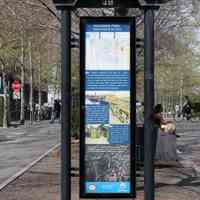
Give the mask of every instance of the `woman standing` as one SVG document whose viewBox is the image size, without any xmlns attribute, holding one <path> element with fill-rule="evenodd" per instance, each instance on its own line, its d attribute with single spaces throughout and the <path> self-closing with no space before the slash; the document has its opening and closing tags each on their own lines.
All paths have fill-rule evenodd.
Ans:
<svg viewBox="0 0 200 200">
<path fill-rule="evenodd" d="M 163 125 L 162 126 L 159 132 L 158 136 L 156 152 L 156 157 L 155 155 L 156 160 L 169 164 L 173 162 L 173 163 L 178 161 L 177 151 L 176 138 L 176 127 L 174 123 L 172 122 L 167 122 L 167 124 Z"/>
<path fill-rule="evenodd" d="M 154 108 L 153 112 L 151 117 L 153 121 L 156 126 L 155 129 L 153 136 L 153 153 L 154 157 L 155 157 L 157 146 L 158 135 L 160 131 L 158 130 L 160 129 L 162 125 L 166 124 L 166 122 L 163 117 L 162 115 L 163 109 L 161 104 L 157 104 Z"/>
<path fill-rule="evenodd" d="M 163 118 L 162 113 L 163 109 L 161 104 L 159 104 L 155 106 L 153 116 L 153 120 L 156 125 L 157 125 L 158 129 L 157 134 L 155 134 L 156 139 L 154 140 L 155 142 L 155 159 L 162 162 L 169 164 L 169 162 L 177 162 L 178 160 L 176 148 L 176 127 L 174 123 L 172 122 L 168 122 Z"/>
</svg>

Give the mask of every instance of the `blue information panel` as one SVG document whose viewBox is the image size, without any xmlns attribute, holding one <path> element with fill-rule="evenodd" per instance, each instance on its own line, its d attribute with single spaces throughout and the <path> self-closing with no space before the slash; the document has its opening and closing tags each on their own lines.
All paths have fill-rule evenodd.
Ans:
<svg viewBox="0 0 200 200">
<path fill-rule="evenodd" d="M 84 24 L 84 47 L 85 51 L 84 56 L 84 103 L 84 131 L 80 131 L 84 139 L 84 180 L 81 186 L 85 194 L 105 194 L 121 194 L 132 194 L 134 189 L 131 173 L 131 24 L 130 19 L 126 21 L 119 21 L 113 20 L 109 21 L 89 21 Z"/>
</svg>

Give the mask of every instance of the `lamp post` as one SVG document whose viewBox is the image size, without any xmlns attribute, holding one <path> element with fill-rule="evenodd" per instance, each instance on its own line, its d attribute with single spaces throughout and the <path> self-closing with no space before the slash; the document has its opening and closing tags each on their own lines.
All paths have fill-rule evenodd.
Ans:
<svg viewBox="0 0 200 200">
<path fill-rule="evenodd" d="M 71 37 L 71 12 L 70 7 L 76 3 L 76 0 L 52 0 L 57 9 L 61 11 L 61 72 L 62 76 L 61 80 L 61 104 L 62 102 L 61 111 L 62 115 L 61 124 L 61 200 L 71 200 L 71 51 L 70 47 L 71 47 L 70 43 Z"/>
<path fill-rule="evenodd" d="M 153 165 L 154 158 L 154 154 L 155 144 L 153 136 L 155 134 L 152 122 L 150 118 L 151 115 L 153 111 L 154 101 L 154 17 L 153 10 L 149 8 L 147 8 L 146 10 L 145 8 L 144 19 L 144 184 L 145 200 L 154 200 L 154 163 Z"/>
<path fill-rule="evenodd" d="M 154 105 L 154 12 L 155 6 L 159 6 L 161 4 L 167 2 L 171 0 L 145 0 L 146 4 L 144 11 L 144 194 L 145 192 L 144 199 L 147 200 L 155 200 L 154 179 L 154 158 L 156 149 L 157 131 L 155 128 L 151 119 L 152 114 Z"/>
</svg>

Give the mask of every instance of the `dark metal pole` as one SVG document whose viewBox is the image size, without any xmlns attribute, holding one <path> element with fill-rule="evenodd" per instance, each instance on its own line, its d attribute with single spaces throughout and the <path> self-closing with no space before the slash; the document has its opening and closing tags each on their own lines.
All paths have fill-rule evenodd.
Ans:
<svg viewBox="0 0 200 200">
<path fill-rule="evenodd" d="M 151 115 L 153 110 L 154 102 L 154 12 L 152 8 L 146 8 L 145 10 L 144 21 L 144 110 L 145 108 L 144 115 L 144 184 L 145 200 L 154 200 L 154 195 L 155 197 L 154 190 L 154 148 L 155 150 L 154 143 L 155 143 L 153 138 L 154 130 L 153 124 L 150 118 Z"/>
<path fill-rule="evenodd" d="M 71 80 L 71 53 L 70 49 L 71 25 L 71 19 L 70 10 L 64 9 L 65 10 L 61 10 L 61 17 L 62 15 L 61 24 L 61 43 L 62 53 L 61 51 L 62 56 L 61 61 L 62 59 L 62 68 L 61 72 L 62 76 L 62 83 L 61 87 L 62 93 L 62 106 L 61 137 L 61 200 L 71 200 L 71 179 L 70 175 L 71 161 L 70 156 L 71 158 L 71 139 L 70 135 L 71 131 Z"/>
</svg>

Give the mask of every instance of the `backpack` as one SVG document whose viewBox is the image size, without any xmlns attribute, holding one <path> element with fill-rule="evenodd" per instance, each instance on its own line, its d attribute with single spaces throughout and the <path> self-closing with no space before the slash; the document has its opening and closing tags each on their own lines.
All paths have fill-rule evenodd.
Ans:
<svg viewBox="0 0 200 200">
<path fill-rule="evenodd" d="M 186 113 L 190 113 L 191 112 L 191 108 L 189 104 L 187 104 L 185 110 Z"/>
</svg>

